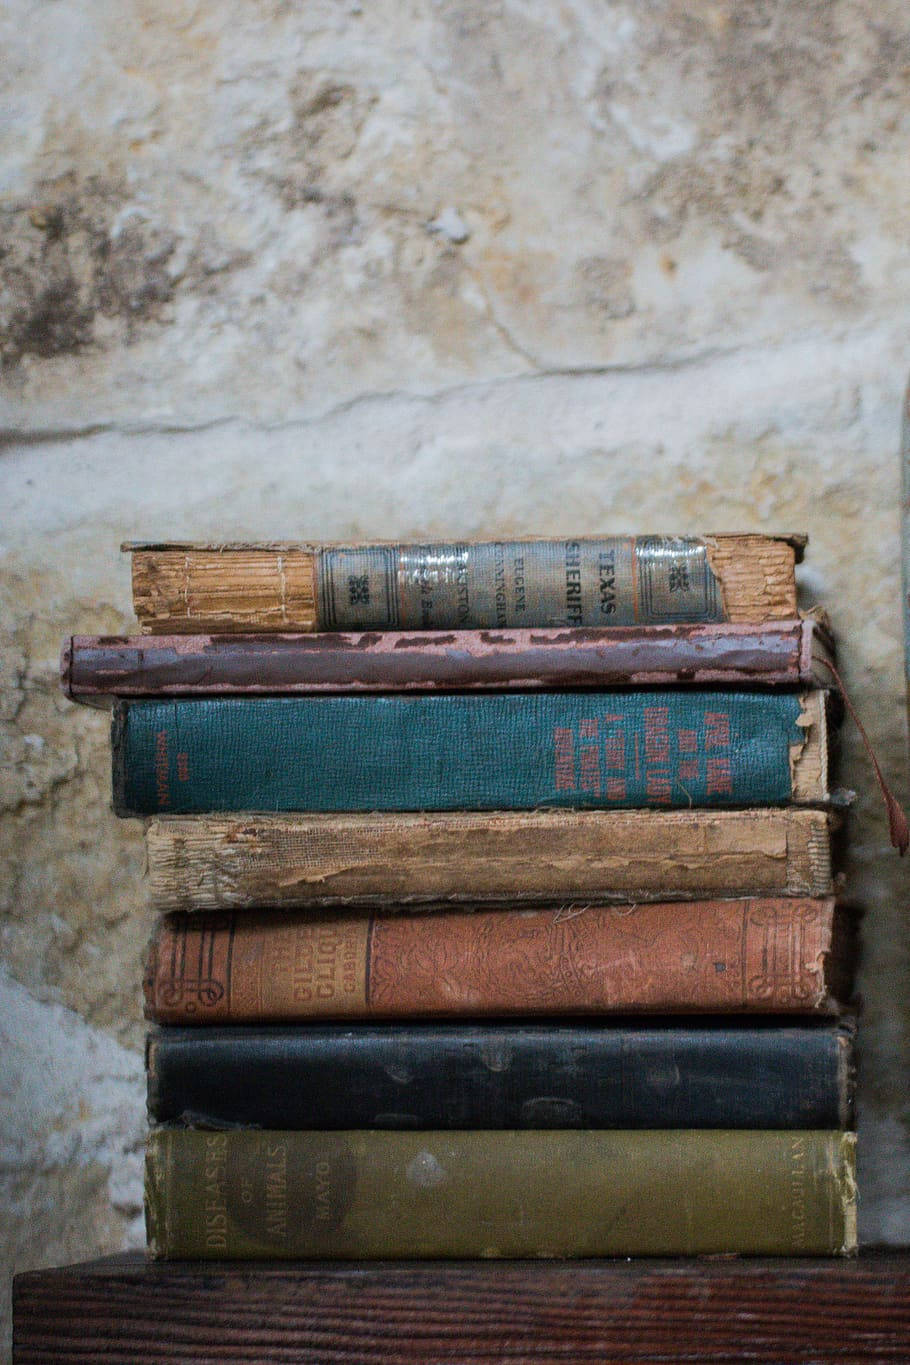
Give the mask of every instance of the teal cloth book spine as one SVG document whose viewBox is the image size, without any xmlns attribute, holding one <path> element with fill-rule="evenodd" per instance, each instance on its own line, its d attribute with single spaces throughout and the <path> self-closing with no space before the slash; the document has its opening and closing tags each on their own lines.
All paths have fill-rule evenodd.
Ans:
<svg viewBox="0 0 910 1365">
<path fill-rule="evenodd" d="M 114 809 L 121 815 L 250 811 L 318 811 L 531 809 L 540 806 L 603 808 L 776 805 L 792 800 L 790 749 L 805 740 L 802 699 L 794 693 L 658 691 L 490 695 L 316 697 L 117 702 L 112 720 Z"/>
</svg>

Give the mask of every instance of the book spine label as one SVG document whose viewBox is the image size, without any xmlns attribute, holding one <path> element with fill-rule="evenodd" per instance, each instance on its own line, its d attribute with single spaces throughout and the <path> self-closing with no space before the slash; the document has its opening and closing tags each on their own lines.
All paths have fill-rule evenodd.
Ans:
<svg viewBox="0 0 910 1365">
<path fill-rule="evenodd" d="M 741 1131 L 719 1130 L 442 1132 L 191 1130 L 162 1128 L 150 1133 L 146 1170 L 148 1243 L 158 1257 L 190 1258 L 572 1256 L 724 1253 L 843 1254 L 855 1249 L 854 1135 L 827 1131 Z"/>
<path fill-rule="evenodd" d="M 700 1027 L 677 1021 L 671 1028 L 597 1023 L 590 1024 L 324 1025 L 278 1029 L 165 1029 L 150 1033 L 147 1046 L 148 1110 L 153 1121 L 281 1129 L 694 1128 L 836 1128 L 852 1126 L 853 1034 L 848 1027 L 792 1025 Z"/>
<path fill-rule="evenodd" d="M 150 952 L 146 991 L 148 1015 L 161 1023 L 263 1022 L 317 1017 L 521 1015 L 616 1011 L 816 1011 L 830 1008 L 824 961 L 832 946 L 834 902 L 793 899 L 697 902 L 575 909 L 440 911 L 431 916 L 249 914 L 174 916 L 161 920 Z"/>
<path fill-rule="evenodd" d="M 474 543 L 448 543 L 325 548 L 317 553 L 317 596 L 321 629 L 447 629 L 520 627 L 524 625 L 608 626 L 655 622 L 711 622 L 725 620 L 721 593 L 708 561 L 705 543 L 693 538 L 649 537 L 614 537 L 599 539 Z"/>
<path fill-rule="evenodd" d="M 736 811 L 563 811 L 255 816 L 169 816 L 149 822 L 146 844 L 151 902 L 157 910 L 210 910 L 270 906 L 298 907 L 337 904 L 412 906 L 434 902 L 507 903 L 635 902 L 746 896 L 800 895 L 822 897 L 832 894 L 831 816 L 810 807 Z"/>
<path fill-rule="evenodd" d="M 279 698 L 117 702 L 113 711 L 113 802 L 119 815 L 250 810 L 354 811 L 363 810 L 528 809 L 539 805 L 604 808 L 775 805 L 795 799 L 825 800 L 824 783 L 796 785 L 796 764 L 814 727 L 816 740 L 822 723 L 820 695 L 667 691 L 646 692 Z"/>
</svg>

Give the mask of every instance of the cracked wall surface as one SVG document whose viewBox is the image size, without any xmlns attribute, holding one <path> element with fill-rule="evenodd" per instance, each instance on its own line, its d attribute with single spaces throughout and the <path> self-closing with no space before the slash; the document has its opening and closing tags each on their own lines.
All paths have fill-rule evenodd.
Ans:
<svg viewBox="0 0 910 1365">
<path fill-rule="evenodd" d="M 56 688 L 57 656 L 64 632 L 122 632 L 131 621 L 128 572 L 116 549 L 124 538 L 361 538 L 617 531 L 809 530 L 802 600 L 827 606 L 840 637 L 843 673 L 898 794 L 908 793 L 900 634 L 898 429 L 901 392 L 908 366 L 910 17 L 898 1 L 810 0 L 798 7 L 762 0 L 501 2 L 174 3 L 10 0 L 0 16 L 0 87 L 0 557 L 0 954 L 2 969 L 2 1187 L 11 1258 L 22 1268 L 136 1242 L 139 1186 L 135 1124 L 142 1122 L 140 963 L 148 931 L 139 828 L 112 818 L 106 717 L 70 706 Z M 847 891 L 866 906 L 861 1101 L 861 1234 L 868 1239 L 910 1239 L 910 1121 L 904 1080 L 910 1053 L 906 869 L 888 849 L 885 818 L 854 730 L 845 728 L 842 777 L 857 790 Z"/>
</svg>

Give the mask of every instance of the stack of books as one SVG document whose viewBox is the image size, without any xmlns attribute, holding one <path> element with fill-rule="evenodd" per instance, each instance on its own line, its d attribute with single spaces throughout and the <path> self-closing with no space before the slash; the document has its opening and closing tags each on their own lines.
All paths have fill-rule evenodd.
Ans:
<svg viewBox="0 0 910 1365">
<path fill-rule="evenodd" d="M 63 649 L 64 688 L 76 701 L 113 704 L 113 798 L 118 815 L 146 817 L 149 885 L 158 918 L 147 966 L 149 1138 L 147 1172 L 149 1247 L 160 1257 L 568 1256 L 697 1253 L 848 1253 L 856 1248 L 852 1022 L 840 1012 L 849 999 L 854 920 L 836 901 L 831 847 L 838 817 L 828 769 L 839 706 L 825 621 L 797 614 L 795 573 L 802 537 L 722 536 L 699 538 L 641 537 L 408 546 L 132 546 L 134 602 L 143 634 L 127 639 L 71 638 Z"/>
</svg>

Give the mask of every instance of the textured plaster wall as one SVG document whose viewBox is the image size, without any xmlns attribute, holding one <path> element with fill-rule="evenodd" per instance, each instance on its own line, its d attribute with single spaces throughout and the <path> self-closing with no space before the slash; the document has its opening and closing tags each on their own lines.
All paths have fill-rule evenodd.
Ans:
<svg viewBox="0 0 910 1365">
<path fill-rule="evenodd" d="M 843 671 L 892 782 L 907 796 L 900 641 L 898 434 L 910 318 L 910 21 L 904 1 L 612 0 L 218 4 L 129 0 L 8 0 L 0 16 L 0 536 L 3 756 L 0 831 L 0 1180 L 7 1256 L 20 1269 L 139 1241 L 142 1071 L 139 966 L 146 933 L 139 829 L 110 816 L 106 718 L 64 702 L 55 683 L 62 634 L 123 630 L 130 624 L 128 573 L 116 550 L 121 538 L 380 537 L 623 530 L 808 529 L 804 600 L 826 604 L 842 639 Z M 884 819 L 853 729 L 846 728 L 843 776 L 858 792 L 847 887 L 866 906 L 861 1147 L 862 1234 L 869 1239 L 910 1239 L 910 1124 L 905 1081 L 910 1050 L 906 868 L 888 851 Z"/>
</svg>

